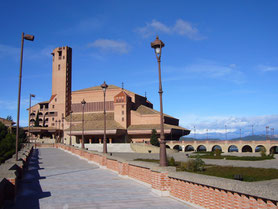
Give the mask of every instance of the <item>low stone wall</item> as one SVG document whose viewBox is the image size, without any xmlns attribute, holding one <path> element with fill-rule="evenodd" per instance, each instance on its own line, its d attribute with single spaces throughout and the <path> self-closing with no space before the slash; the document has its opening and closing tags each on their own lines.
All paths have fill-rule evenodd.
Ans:
<svg viewBox="0 0 278 209">
<path fill-rule="evenodd" d="M 2 208 L 5 200 L 13 200 L 15 197 L 17 190 L 18 180 L 20 180 L 24 174 L 24 170 L 28 165 L 29 158 L 33 150 L 33 146 L 30 144 L 26 144 L 18 153 L 18 161 L 15 160 L 15 155 L 13 155 L 13 158 L 6 160 L 5 163 L 1 164 L 0 167 L 0 208 Z"/>
<path fill-rule="evenodd" d="M 278 195 L 276 187 L 263 186 L 260 184 L 245 182 L 241 182 L 233 180 L 184 172 L 176 172 L 174 167 L 160 167 L 153 163 L 134 161 L 127 161 L 120 158 L 96 152 L 84 150 L 70 146 L 60 144 L 56 144 L 55 147 L 63 149 L 83 157 L 102 166 L 112 170 L 118 173 L 122 176 L 127 176 L 142 182 L 150 186 L 155 193 L 165 196 L 170 195 L 181 200 L 206 208 L 220 209 L 225 208 L 237 209 L 244 208 L 264 209 L 269 208 L 278 209 Z"/>
<path fill-rule="evenodd" d="M 137 153 L 158 153 L 160 152 L 160 148 L 155 146 L 143 143 L 131 143 L 130 146 L 133 151 Z M 167 153 L 171 154 L 173 153 L 177 153 L 178 151 L 176 150 L 167 148 Z"/>
</svg>

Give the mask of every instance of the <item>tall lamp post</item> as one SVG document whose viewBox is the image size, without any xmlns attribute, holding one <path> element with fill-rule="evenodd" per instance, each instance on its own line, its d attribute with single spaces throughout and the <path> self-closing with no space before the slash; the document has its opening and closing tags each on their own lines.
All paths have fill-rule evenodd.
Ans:
<svg viewBox="0 0 278 209">
<path fill-rule="evenodd" d="M 31 137 L 30 128 L 30 121 L 31 107 L 31 98 L 36 96 L 34 94 L 30 94 L 29 103 L 29 124 L 28 128 L 29 138 L 29 143 L 30 141 L 30 135 Z"/>
<path fill-rule="evenodd" d="M 63 135 L 62 134 L 63 138 L 62 142 L 64 145 L 64 123 L 65 117 L 63 115 L 62 119 L 62 123 Z"/>
<path fill-rule="evenodd" d="M 164 133 L 164 121 L 163 110 L 162 97 L 163 91 L 162 91 L 161 72 L 161 67 L 160 65 L 161 61 L 161 57 L 162 49 L 165 45 L 161 40 L 160 41 L 158 36 L 157 36 L 155 41 L 151 43 L 151 47 L 154 48 L 154 49 L 158 64 L 159 80 L 159 92 L 158 92 L 160 96 L 160 166 L 167 166 L 167 162 L 166 145 Z"/>
<path fill-rule="evenodd" d="M 58 121 L 59 125 L 59 143 L 61 143 L 61 133 L 60 128 L 61 120 Z"/>
<path fill-rule="evenodd" d="M 105 102 L 106 90 L 108 87 L 108 86 L 105 82 L 104 80 L 104 82 L 101 86 L 102 90 L 103 88 L 104 98 L 104 130 L 103 145 L 103 153 L 107 153 L 107 149 L 106 134 L 106 106 Z"/>
<path fill-rule="evenodd" d="M 24 35 L 24 33 L 22 33 L 21 48 L 20 64 L 19 81 L 18 98 L 17 116 L 17 120 L 16 135 L 16 160 L 18 160 L 18 144 L 19 130 L 19 126 L 20 110 L 20 106 L 21 90 L 22 71 L 23 54 L 24 39 L 25 40 L 33 41 L 34 40 L 34 36 L 32 35 L 27 35 L 29 34 Z"/>
<path fill-rule="evenodd" d="M 72 115 L 73 111 L 68 112 L 70 113 L 70 147 L 72 144 L 71 131 L 71 127 L 72 123 L 71 125 L 72 121 Z"/>
<path fill-rule="evenodd" d="M 82 107 L 82 149 L 85 149 L 84 142 L 84 109 L 86 102 L 84 99 L 81 101 Z"/>
</svg>

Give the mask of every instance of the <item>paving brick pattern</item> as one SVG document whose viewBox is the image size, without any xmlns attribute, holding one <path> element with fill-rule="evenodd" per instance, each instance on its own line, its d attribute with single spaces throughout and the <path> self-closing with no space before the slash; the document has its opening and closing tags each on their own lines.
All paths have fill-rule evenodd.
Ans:
<svg viewBox="0 0 278 209">
<path fill-rule="evenodd" d="M 58 149 L 52 148 L 42 148 L 35 151 L 31 159 L 29 168 L 20 184 L 18 194 L 15 203 L 7 205 L 5 209 L 15 208 L 22 209 L 65 209 L 78 208 L 82 209 L 93 208 L 117 208 L 121 209 L 128 208 L 150 208 L 169 209 L 188 208 L 193 209 L 193 207 L 169 197 L 161 197 L 151 192 L 151 189 L 130 179 L 123 178 L 108 170 L 99 168 L 97 165 L 91 164 L 84 160 Z"/>
</svg>

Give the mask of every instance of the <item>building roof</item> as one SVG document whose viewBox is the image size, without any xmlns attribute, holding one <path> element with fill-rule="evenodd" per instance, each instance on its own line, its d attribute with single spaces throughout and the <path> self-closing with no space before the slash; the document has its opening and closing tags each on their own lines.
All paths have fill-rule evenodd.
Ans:
<svg viewBox="0 0 278 209">
<path fill-rule="evenodd" d="M 153 129 L 160 130 L 160 124 L 143 124 L 139 125 L 132 125 L 128 127 L 128 130 L 151 130 Z M 164 129 L 176 129 L 180 130 L 189 131 L 188 129 L 178 126 L 168 124 L 164 124 Z"/>
<path fill-rule="evenodd" d="M 11 120 L 10 120 L 3 118 L 0 117 L 0 122 L 4 124 L 5 126 L 9 126 L 9 127 L 15 124 L 15 122 L 14 122 Z"/>
<path fill-rule="evenodd" d="M 104 128 L 104 114 L 102 113 L 85 113 L 84 116 L 84 130 L 103 130 Z M 112 112 L 107 112 L 106 115 L 106 126 L 107 130 L 124 129 L 119 123 L 114 120 L 114 113 Z M 72 114 L 72 122 L 76 124 L 73 124 L 72 126 L 72 131 L 81 131 L 82 129 L 82 114 Z M 67 116 L 65 120 L 70 121 L 70 116 Z M 69 131 L 69 128 L 66 130 Z M 80 122 L 78 123 L 76 123 L 76 122 Z"/>
<path fill-rule="evenodd" d="M 87 88 L 74 91 L 71 92 L 78 92 L 91 91 L 102 90 L 101 86 L 95 86 Z M 109 90 L 110 89 L 121 89 L 125 92 L 131 93 L 132 94 L 136 94 L 136 93 L 129 91 L 125 89 L 122 89 L 122 88 L 115 85 L 108 85 L 107 89 Z"/>
<path fill-rule="evenodd" d="M 100 121 L 85 121 L 84 124 L 84 130 L 104 130 L 104 123 L 103 119 L 102 121 L 98 120 Z M 121 129 L 125 129 L 121 125 L 114 120 L 107 120 L 106 123 L 106 130 L 112 130 Z M 76 123 L 78 124 L 73 124 L 71 130 L 74 131 L 81 131 L 82 129 L 82 123 Z M 69 127 L 68 129 L 65 131 L 69 131 Z"/>
<path fill-rule="evenodd" d="M 143 105 L 140 105 L 136 110 L 136 112 L 140 113 L 141 115 L 154 114 L 160 114 L 160 112 L 158 111 Z M 171 116 L 166 114 L 162 114 L 167 117 L 173 118 L 175 118 Z"/>
</svg>

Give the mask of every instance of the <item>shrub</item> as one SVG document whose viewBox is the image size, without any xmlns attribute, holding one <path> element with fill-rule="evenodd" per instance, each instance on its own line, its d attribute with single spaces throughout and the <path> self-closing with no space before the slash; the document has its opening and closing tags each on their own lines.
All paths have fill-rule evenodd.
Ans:
<svg viewBox="0 0 278 209">
<path fill-rule="evenodd" d="M 175 157 L 170 157 L 172 158 L 168 159 L 168 165 L 171 166 L 176 166 L 176 162 L 174 158 Z"/>
<path fill-rule="evenodd" d="M 260 152 L 261 157 L 266 157 L 266 149 L 263 147 L 261 147 Z"/>
<path fill-rule="evenodd" d="M 219 157 L 221 156 L 221 150 L 217 148 L 214 150 L 214 156 Z"/>
<path fill-rule="evenodd" d="M 151 133 L 150 143 L 155 146 L 160 146 L 160 144 L 158 140 L 157 131 L 154 129 L 152 129 L 152 135 Z"/>
<path fill-rule="evenodd" d="M 203 160 L 201 159 L 199 155 L 197 155 L 197 158 L 195 160 L 191 159 L 189 160 L 185 163 L 181 163 L 181 170 L 185 170 L 193 172 L 199 171 L 203 171 L 204 169 L 205 164 Z"/>
</svg>

